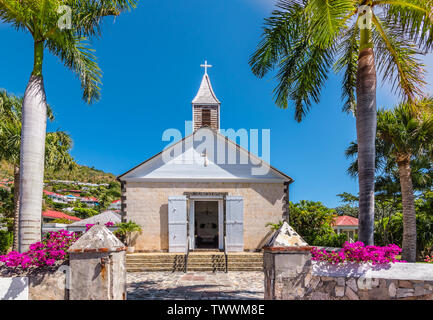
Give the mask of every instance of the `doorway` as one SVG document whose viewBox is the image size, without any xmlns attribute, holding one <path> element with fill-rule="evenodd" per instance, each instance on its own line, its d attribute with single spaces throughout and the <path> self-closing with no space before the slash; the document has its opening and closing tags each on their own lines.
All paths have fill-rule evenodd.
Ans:
<svg viewBox="0 0 433 320">
<path fill-rule="evenodd" d="M 195 248 L 200 249 L 218 249 L 219 245 L 219 220 L 218 222 L 219 210 L 218 201 L 194 201 L 194 226 Z"/>
</svg>

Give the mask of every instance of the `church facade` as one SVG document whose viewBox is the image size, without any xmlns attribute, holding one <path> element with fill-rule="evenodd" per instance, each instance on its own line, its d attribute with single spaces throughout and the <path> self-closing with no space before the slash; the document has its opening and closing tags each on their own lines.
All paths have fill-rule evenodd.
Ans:
<svg viewBox="0 0 433 320">
<path fill-rule="evenodd" d="M 193 129 L 192 134 L 166 148 L 161 152 L 118 177 L 122 187 L 122 210 L 127 220 L 131 220 L 142 226 L 143 231 L 136 235 L 133 244 L 136 252 L 184 252 L 191 250 L 208 249 L 234 251 L 253 251 L 260 250 L 269 234 L 268 222 L 275 223 L 288 214 L 289 186 L 294 180 L 276 169 L 221 133 L 220 127 L 221 105 L 213 89 L 206 69 L 199 90 L 192 103 Z"/>
</svg>

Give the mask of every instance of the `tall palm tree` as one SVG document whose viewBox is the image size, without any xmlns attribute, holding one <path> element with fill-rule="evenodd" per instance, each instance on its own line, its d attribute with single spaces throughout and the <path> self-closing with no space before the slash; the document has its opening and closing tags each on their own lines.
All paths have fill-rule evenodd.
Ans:
<svg viewBox="0 0 433 320">
<path fill-rule="evenodd" d="M 381 166 L 386 171 L 392 174 L 395 166 L 397 167 L 402 200 L 403 214 L 403 228 L 402 259 L 411 262 L 415 262 L 416 258 L 416 239 L 417 241 L 415 202 L 414 186 L 422 186 L 429 178 L 419 172 L 413 172 L 412 165 L 419 166 L 421 165 L 430 167 L 433 160 L 433 99 L 424 99 L 421 104 L 425 107 L 417 109 L 424 110 L 415 114 L 413 112 L 413 106 L 406 103 L 402 103 L 393 110 L 380 110 L 377 114 L 377 156 L 378 170 Z M 350 147 L 345 151 L 348 156 L 355 156 L 357 153 L 357 143 L 352 143 Z M 356 162 L 348 169 L 352 173 L 357 173 Z"/>
<path fill-rule="evenodd" d="M 14 236 L 13 245 L 13 250 L 18 250 L 19 242 L 19 221 L 20 199 L 20 158 L 22 103 L 23 99 L 9 94 L 5 90 L 0 90 L 0 160 L 4 160 L 13 165 L 14 171 L 14 219 L 13 232 Z M 47 133 L 45 145 L 45 168 L 56 170 L 65 167 L 73 169 L 75 163 L 69 152 L 72 146 L 72 139 L 67 133 L 60 131 Z M 47 106 L 47 116 L 49 120 L 54 120 L 54 117 L 49 106 Z"/>
<path fill-rule="evenodd" d="M 95 60 L 92 49 L 88 46 L 87 37 L 101 35 L 101 24 L 104 17 L 109 16 L 117 16 L 122 12 L 131 8 L 135 7 L 137 0 L 39 0 L 0 0 L 0 22 L 9 23 L 17 29 L 29 32 L 33 38 L 34 60 L 33 69 L 24 96 L 22 112 L 22 118 L 20 176 L 21 183 L 20 202 L 20 251 L 26 251 L 30 244 L 40 239 L 41 233 L 41 218 L 44 159 L 46 127 L 46 99 L 43 80 L 43 68 L 44 48 L 59 58 L 65 66 L 75 72 L 80 80 L 83 92 L 83 98 L 88 104 L 98 100 L 100 93 L 100 84 L 101 72 Z"/>
<path fill-rule="evenodd" d="M 353 110 L 356 116 L 357 137 L 359 145 L 359 210 L 359 240 L 373 245 L 374 211 L 374 175 L 376 116 L 376 96 L 377 68 L 384 81 L 389 81 L 407 100 L 412 100 L 421 93 L 420 87 L 424 82 L 422 78 L 424 72 L 416 54 L 430 51 L 433 47 L 432 0 L 280 0 L 275 11 L 265 21 L 264 33 L 256 51 L 251 57 L 250 64 L 255 75 L 262 77 L 276 67 L 278 84 L 275 90 L 276 105 L 287 109 L 289 100 L 294 101 L 296 119 L 301 122 L 313 103 L 319 103 L 321 91 L 332 67 L 338 72 L 343 72 L 343 87 L 344 110 Z"/>
</svg>

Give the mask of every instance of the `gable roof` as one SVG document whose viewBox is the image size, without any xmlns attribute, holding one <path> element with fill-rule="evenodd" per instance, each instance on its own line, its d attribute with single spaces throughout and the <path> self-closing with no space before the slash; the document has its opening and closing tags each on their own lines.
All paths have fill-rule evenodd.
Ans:
<svg viewBox="0 0 433 320">
<path fill-rule="evenodd" d="M 358 224 L 358 219 L 350 216 L 344 215 L 343 216 L 339 216 L 335 218 L 333 225 L 336 226 L 357 226 Z"/>
<path fill-rule="evenodd" d="M 100 214 L 84 219 L 78 222 L 75 222 L 69 225 L 68 226 L 68 227 L 85 226 L 88 224 L 97 224 L 104 225 L 109 222 L 114 222 L 112 223 L 116 224 L 121 222 L 121 216 L 118 214 L 114 212 L 110 211 L 105 211 Z"/>
<path fill-rule="evenodd" d="M 239 150 L 243 154 L 248 156 L 248 159 L 254 159 L 254 161 L 270 168 L 271 176 L 253 179 L 250 177 L 238 178 L 233 177 L 239 182 L 287 182 L 292 183 L 294 180 L 289 176 L 280 171 L 242 147 L 227 137 L 209 127 L 202 127 L 191 134 L 168 147 L 167 149 L 162 151 L 131 169 L 116 178 L 120 181 L 126 181 L 126 179 L 132 181 L 132 179 L 136 178 L 141 181 L 146 180 L 141 178 L 132 177 L 133 173 L 148 166 L 150 166 L 154 163 L 161 162 L 163 152 L 170 152 L 167 150 L 173 150 L 177 145 L 182 144 L 189 139 L 193 139 L 193 136 L 203 130 L 210 130 L 217 138 L 225 140 L 227 144 L 237 151 Z M 230 174 L 223 174 L 224 177 L 210 177 L 205 175 L 205 169 L 203 169 L 201 175 L 198 172 L 198 178 L 203 181 L 232 181 L 230 178 Z M 173 176 L 154 176 L 153 179 L 145 179 L 148 181 L 173 181 L 177 172 L 176 167 L 172 172 Z M 179 181 L 190 180 L 194 180 L 194 176 L 189 176 L 182 179 L 176 179 Z M 226 167 L 220 171 L 220 173 L 224 173 L 228 171 Z M 220 166 L 215 163 L 210 163 L 215 167 Z M 245 174 L 245 169 L 243 173 Z"/>
<path fill-rule="evenodd" d="M 220 102 L 217 98 L 214 92 L 211 84 L 210 79 L 207 73 L 206 72 L 203 76 L 201 84 L 197 94 L 191 103 L 196 104 L 220 104 Z"/>
<path fill-rule="evenodd" d="M 62 212 L 55 211 L 51 210 L 47 210 L 42 213 L 43 218 L 44 217 L 58 219 L 65 219 L 75 221 L 80 221 L 81 219 L 77 217 L 68 215 Z"/>
</svg>

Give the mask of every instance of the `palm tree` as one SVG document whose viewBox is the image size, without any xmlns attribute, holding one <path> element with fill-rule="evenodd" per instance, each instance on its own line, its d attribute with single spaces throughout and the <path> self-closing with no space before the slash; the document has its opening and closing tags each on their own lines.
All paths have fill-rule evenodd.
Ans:
<svg viewBox="0 0 433 320">
<path fill-rule="evenodd" d="M 136 6 L 136 0 L 101 0 L 97 1 L 87 0 L 0 0 L 0 22 L 10 23 L 14 28 L 31 33 L 34 44 L 34 66 L 24 96 L 22 112 L 22 118 L 20 176 L 21 183 L 20 202 L 20 251 L 26 251 L 30 244 L 40 239 L 41 233 L 40 213 L 42 206 L 42 195 L 44 168 L 44 161 L 46 126 L 46 100 L 42 73 L 43 68 L 44 48 L 59 58 L 65 66 L 75 72 L 80 80 L 83 92 L 83 98 L 87 103 L 91 103 L 99 99 L 101 72 L 95 60 L 92 49 L 88 46 L 87 37 L 101 35 L 101 22 L 105 16 L 117 16 L 122 12 Z M 66 5 L 70 10 L 64 10 Z"/>
<path fill-rule="evenodd" d="M 414 187 L 422 187 L 430 183 L 430 177 L 423 172 L 414 172 L 413 167 L 430 167 L 433 160 L 433 99 L 425 99 L 420 103 L 425 107 L 417 109 L 423 110 L 414 115 L 412 106 L 406 103 L 402 103 L 393 110 L 380 110 L 377 115 L 377 140 L 376 149 L 378 169 L 382 168 L 387 172 L 394 175 L 394 167 L 397 167 L 402 200 L 403 214 L 403 228 L 402 259 L 411 262 L 415 262 L 416 258 L 416 242 L 417 238 L 416 227 L 416 220 Z M 348 156 L 355 156 L 357 153 L 357 147 L 356 143 L 352 143 L 350 147 L 345 151 Z M 357 172 L 356 163 L 353 163 L 349 169 L 352 174 Z M 381 178 L 380 183 L 384 183 Z"/>
<path fill-rule="evenodd" d="M 22 104 L 23 99 L 9 94 L 5 90 L 0 90 L 0 160 L 4 160 L 13 165 L 14 171 L 14 219 L 13 232 L 14 236 L 13 245 L 13 250 L 18 250 L 19 242 L 19 221 L 20 199 L 20 155 Z M 45 168 L 56 170 L 65 167 L 73 168 L 75 163 L 69 152 L 72 146 L 72 139 L 67 133 L 60 131 L 47 133 L 45 147 Z M 47 116 L 49 120 L 54 120 L 54 117 L 49 106 L 47 106 Z"/>
<path fill-rule="evenodd" d="M 422 64 L 416 59 L 416 54 L 430 51 L 433 47 L 432 0 L 280 0 L 275 11 L 265 21 L 264 33 L 256 51 L 251 57 L 250 64 L 255 75 L 262 77 L 274 68 L 278 69 L 277 78 L 278 84 L 275 90 L 276 105 L 287 109 L 289 100 L 294 101 L 296 119 L 300 121 L 304 118 L 313 103 L 319 103 L 321 91 L 332 67 L 338 72 L 343 72 L 343 87 L 344 110 L 352 110 L 356 116 L 357 138 L 359 145 L 359 227 L 359 239 L 367 244 L 373 244 L 374 214 L 374 175 L 376 116 L 376 68 L 381 73 L 383 80 L 390 81 L 395 89 L 410 101 L 421 94 L 420 86 L 424 84 Z"/>
</svg>

